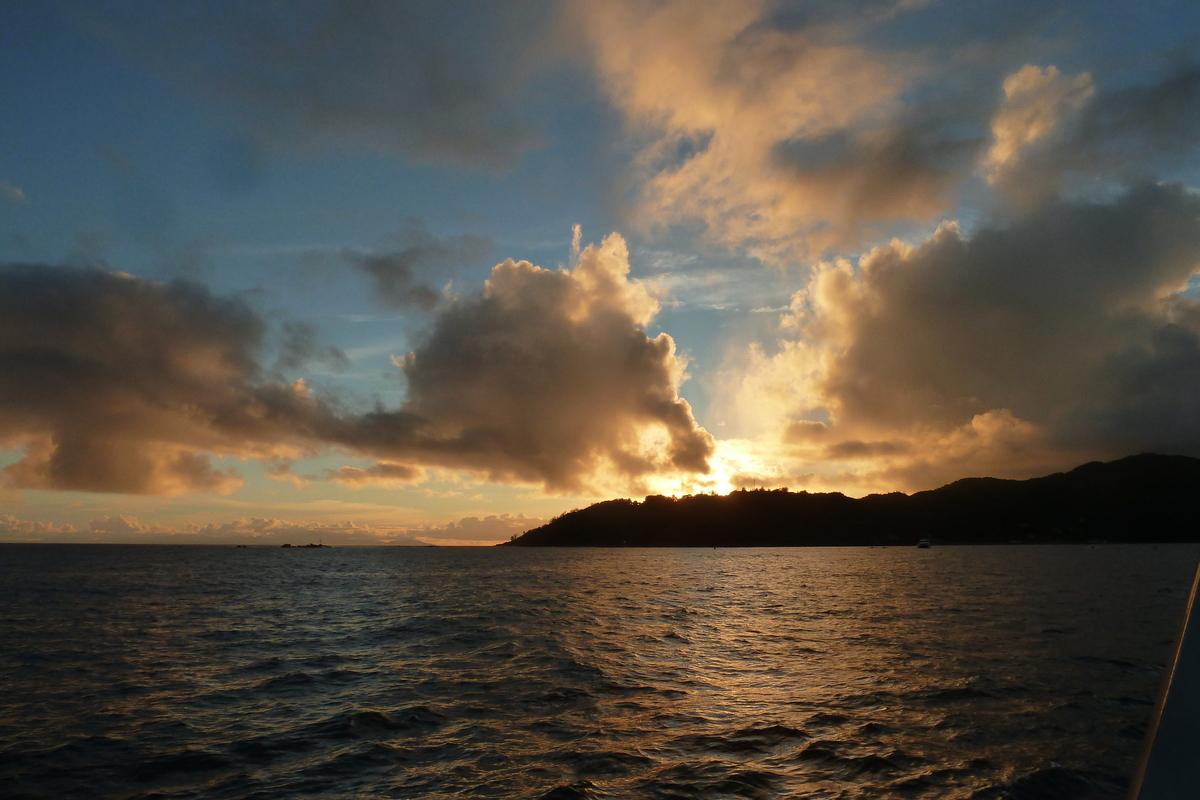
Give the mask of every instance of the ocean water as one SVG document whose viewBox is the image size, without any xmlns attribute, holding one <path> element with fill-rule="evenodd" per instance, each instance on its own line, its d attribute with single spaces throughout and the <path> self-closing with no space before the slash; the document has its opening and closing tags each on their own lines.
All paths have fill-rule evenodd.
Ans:
<svg viewBox="0 0 1200 800">
<path fill-rule="evenodd" d="M 6 798 L 590 797 L 714 798 L 1117 798 L 1126 790 L 1198 556 L 1195 546 L 1151 546 L 725 550 L 580 550 L 417 548 L 315 549 L 53 545 L 0 545 L 0 794 Z"/>
</svg>

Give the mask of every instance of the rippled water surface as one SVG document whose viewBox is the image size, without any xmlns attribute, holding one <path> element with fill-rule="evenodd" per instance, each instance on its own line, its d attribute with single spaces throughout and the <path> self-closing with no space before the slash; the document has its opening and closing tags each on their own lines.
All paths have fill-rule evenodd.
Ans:
<svg viewBox="0 0 1200 800">
<path fill-rule="evenodd" d="M 741 550 L 567 550 L 402 548 L 328 549 L 0 545 L 0 793 L 7 797 L 94 798 L 490 797 L 1119 798 L 1131 772 L 1196 563 L 1192 546 L 1025 547 Z"/>
</svg>

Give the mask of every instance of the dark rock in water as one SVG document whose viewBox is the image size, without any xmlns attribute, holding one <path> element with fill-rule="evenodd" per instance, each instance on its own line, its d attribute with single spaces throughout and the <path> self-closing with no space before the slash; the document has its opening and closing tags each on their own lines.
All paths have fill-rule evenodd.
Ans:
<svg viewBox="0 0 1200 800">
<path fill-rule="evenodd" d="M 913 545 L 925 539 L 941 544 L 1082 543 L 1097 541 L 1117 543 L 1200 542 L 1200 526 L 1195 522 L 1192 499 L 1200 495 L 1200 458 L 1144 454 L 1107 463 L 1091 462 L 1068 472 L 1023 481 L 968 477 L 937 489 L 908 495 L 899 492 L 856 499 L 837 493 L 815 493 L 774 490 L 736 491 L 728 495 L 696 495 L 679 498 L 652 496 L 640 503 L 626 499 L 608 501 L 568 513 L 505 544 L 516 546 L 673 546 L 704 547 L 766 546 Z"/>
</svg>

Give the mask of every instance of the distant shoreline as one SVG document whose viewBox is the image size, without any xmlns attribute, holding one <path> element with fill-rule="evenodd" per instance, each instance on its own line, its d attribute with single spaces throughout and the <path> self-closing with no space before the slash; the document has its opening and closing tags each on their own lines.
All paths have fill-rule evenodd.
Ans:
<svg viewBox="0 0 1200 800">
<path fill-rule="evenodd" d="M 0 547 L 66 547 L 181 548 L 246 549 L 267 550 L 282 549 L 277 545 L 240 545 L 225 543 L 90 542 L 22 541 L 0 541 Z M 879 545 L 842 543 L 838 544 L 793 545 L 559 545 L 535 545 L 546 549 L 636 549 L 674 547 L 681 549 L 725 549 L 734 550 L 806 547 L 817 549 L 860 548 L 879 549 L 913 547 L 908 543 L 894 543 Z M 1078 542 L 1045 541 L 973 542 L 943 542 L 936 546 L 943 548 L 962 547 L 1055 546 L 1100 547 L 1105 546 L 1191 544 L 1200 544 L 1200 537 L 1193 539 L 1169 540 Z M 418 546 L 385 544 L 369 545 L 362 544 L 342 545 L 329 549 L 350 550 L 382 549 L 419 551 L 428 549 L 451 550 L 489 550 L 502 546 L 513 546 L 513 541 L 480 545 L 428 545 Z"/>
</svg>

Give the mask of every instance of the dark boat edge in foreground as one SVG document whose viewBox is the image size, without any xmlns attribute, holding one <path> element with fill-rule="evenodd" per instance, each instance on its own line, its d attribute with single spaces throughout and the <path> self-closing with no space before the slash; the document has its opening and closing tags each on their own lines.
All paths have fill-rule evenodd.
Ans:
<svg viewBox="0 0 1200 800">
<path fill-rule="evenodd" d="M 1194 796 L 1195 788 L 1200 781 L 1200 760 L 1196 757 L 1200 749 L 1200 615 L 1197 611 L 1197 596 L 1200 591 L 1200 565 L 1198 565 L 1179 631 L 1176 637 L 1175 651 L 1144 741 L 1142 756 L 1129 793 L 1130 800 L 1166 800 Z"/>
</svg>

